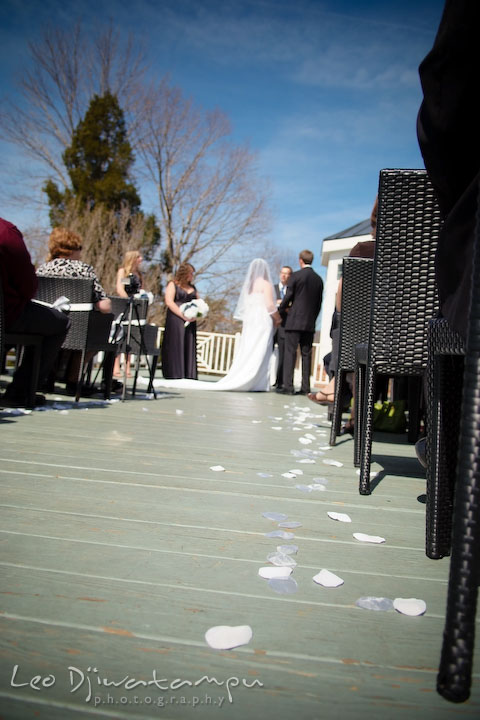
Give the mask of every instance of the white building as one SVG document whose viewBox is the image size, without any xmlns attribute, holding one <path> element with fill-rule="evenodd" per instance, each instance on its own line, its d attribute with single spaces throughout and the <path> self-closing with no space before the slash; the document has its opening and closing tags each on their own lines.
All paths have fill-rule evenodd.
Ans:
<svg viewBox="0 0 480 720">
<path fill-rule="evenodd" d="M 325 281 L 320 332 L 320 347 L 319 356 L 321 360 L 331 349 L 330 326 L 335 304 L 335 298 L 338 282 L 341 275 L 343 258 L 349 255 L 350 250 L 359 242 L 366 241 L 372 239 L 370 231 L 371 225 L 369 218 L 349 228 L 331 236 L 324 238 L 322 245 L 322 265 L 327 268 Z"/>
</svg>

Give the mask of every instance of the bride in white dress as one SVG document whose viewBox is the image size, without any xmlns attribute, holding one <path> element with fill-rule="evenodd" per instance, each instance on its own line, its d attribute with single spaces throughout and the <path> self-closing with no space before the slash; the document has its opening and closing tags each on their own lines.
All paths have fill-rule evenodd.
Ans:
<svg viewBox="0 0 480 720">
<path fill-rule="evenodd" d="M 154 381 L 155 388 L 160 387 L 184 389 L 196 389 L 222 391 L 268 391 L 270 387 L 270 362 L 273 350 L 273 337 L 275 326 L 280 320 L 276 307 L 275 294 L 268 265 L 264 259 L 256 258 L 250 264 L 234 314 L 235 318 L 244 322 L 239 345 L 230 369 L 226 375 L 216 382 L 202 381 L 187 379 L 170 380 L 158 379 Z"/>
</svg>

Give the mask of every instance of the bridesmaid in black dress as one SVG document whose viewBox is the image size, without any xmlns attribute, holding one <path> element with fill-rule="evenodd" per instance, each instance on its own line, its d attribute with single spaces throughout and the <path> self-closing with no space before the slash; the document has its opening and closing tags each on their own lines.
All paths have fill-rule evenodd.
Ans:
<svg viewBox="0 0 480 720">
<path fill-rule="evenodd" d="M 182 263 L 179 267 L 173 280 L 168 283 L 165 294 L 165 301 L 167 308 L 166 322 L 162 346 L 162 372 L 164 378 L 174 379 L 183 378 L 197 379 L 196 344 L 196 321 L 194 320 L 185 328 L 184 324 L 188 319 L 181 314 L 180 305 L 199 297 L 193 282 L 194 268 L 190 263 Z"/>
</svg>

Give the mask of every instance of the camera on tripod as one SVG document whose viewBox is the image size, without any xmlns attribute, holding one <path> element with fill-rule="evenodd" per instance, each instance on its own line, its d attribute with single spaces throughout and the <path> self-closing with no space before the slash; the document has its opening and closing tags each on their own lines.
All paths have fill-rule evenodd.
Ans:
<svg viewBox="0 0 480 720">
<path fill-rule="evenodd" d="M 141 288 L 141 284 L 140 280 L 136 274 L 130 273 L 127 277 L 122 279 L 122 284 L 129 298 L 133 297 Z"/>
</svg>

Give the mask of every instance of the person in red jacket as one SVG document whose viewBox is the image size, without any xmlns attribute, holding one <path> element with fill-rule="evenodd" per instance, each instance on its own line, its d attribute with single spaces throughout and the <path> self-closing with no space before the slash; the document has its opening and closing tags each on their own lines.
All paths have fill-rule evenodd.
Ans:
<svg viewBox="0 0 480 720">
<path fill-rule="evenodd" d="M 0 276 L 4 302 L 5 330 L 9 332 L 36 334 L 43 336 L 39 381 L 40 387 L 46 380 L 66 335 L 69 324 L 69 318 L 61 312 L 32 302 L 37 289 L 37 277 L 22 235 L 16 226 L 0 217 Z M 0 402 L 22 406 L 26 405 L 33 358 L 30 348 L 25 348 L 22 362 L 15 372 L 13 378 Z M 42 396 L 36 396 L 39 404 L 46 400 Z"/>
</svg>

